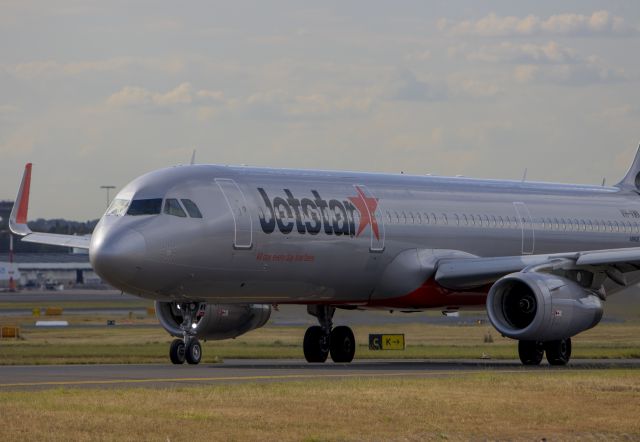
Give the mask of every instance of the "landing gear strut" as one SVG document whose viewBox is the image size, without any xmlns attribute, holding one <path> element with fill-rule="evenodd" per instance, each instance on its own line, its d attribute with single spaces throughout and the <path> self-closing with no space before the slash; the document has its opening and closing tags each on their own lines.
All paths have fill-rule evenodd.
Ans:
<svg viewBox="0 0 640 442">
<path fill-rule="evenodd" d="M 349 327 L 341 326 L 334 328 L 332 320 L 335 312 L 335 307 L 329 306 L 307 306 L 308 313 L 316 317 L 321 325 L 313 326 L 307 329 L 304 338 L 303 347 L 305 358 L 307 362 L 316 363 L 324 363 L 330 354 L 333 361 L 339 363 L 349 363 L 353 360 L 355 352 L 355 340 L 353 332 Z"/>
<path fill-rule="evenodd" d="M 545 353 L 549 364 L 555 366 L 564 366 L 569 362 L 571 355 L 571 339 L 568 338 L 559 340 L 543 342 L 539 341 L 519 341 L 518 350 L 521 362 L 525 365 L 531 366 L 540 364 Z"/>
<path fill-rule="evenodd" d="M 169 353 L 170 359 L 173 364 L 183 364 L 185 361 L 189 364 L 199 364 L 202 357 L 202 346 L 197 338 L 194 325 L 204 313 L 206 304 L 202 303 L 180 303 L 176 305 L 182 314 L 183 320 L 180 326 L 183 335 L 183 339 L 175 339 L 171 342 Z"/>
</svg>

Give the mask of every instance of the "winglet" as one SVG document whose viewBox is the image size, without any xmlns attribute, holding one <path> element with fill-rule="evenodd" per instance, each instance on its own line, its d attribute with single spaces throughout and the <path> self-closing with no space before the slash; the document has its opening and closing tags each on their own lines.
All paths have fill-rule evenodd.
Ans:
<svg viewBox="0 0 640 442">
<path fill-rule="evenodd" d="M 640 193 L 640 146 L 639 146 L 634 160 L 629 170 L 623 179 L 616 186 L 622 190 L 629 191 L 634 191 Z"/>
<path fill-rule="evenodd" d="M 24 236 L 32 233 L 27 224 L 28 211 L 30 188 L 31 179 L 32 163 L 27 163 L 24 172 L 19 191 L 10 216 L 9 223 L 10 230 L 17 235 Z"/>
</svg>

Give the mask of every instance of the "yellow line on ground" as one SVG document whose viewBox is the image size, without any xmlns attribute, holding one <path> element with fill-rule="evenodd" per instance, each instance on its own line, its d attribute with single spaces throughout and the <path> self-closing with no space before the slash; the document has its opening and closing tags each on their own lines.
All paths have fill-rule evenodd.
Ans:
<svg viewBox="0 0 640 442">
<path fill-rule="evenodd" d="M 97 385 L 132 384 L 165 383 L 198 382 L 233 381 L 278 380 L 305 379 L 347 378 L 368 377 L 421 377 L 451 375 L 463 375 L 486 372 L 511 374 L 516 373 L 526 373 L 530 371 L 519 369 L 514 370 L 453 370 L 389 373 L 373 373 L 369 372 L 336 374 L 305 374 L 238 376 L 204 377 L 178 378 L 121 379 L 69 381 L 53 381 L 31 382 L 5 383 L 0 384 L 0 388 L 23 387 L 52 386 Z M 572 370 L 563 370 L 564 373 Z"/>
</svg>

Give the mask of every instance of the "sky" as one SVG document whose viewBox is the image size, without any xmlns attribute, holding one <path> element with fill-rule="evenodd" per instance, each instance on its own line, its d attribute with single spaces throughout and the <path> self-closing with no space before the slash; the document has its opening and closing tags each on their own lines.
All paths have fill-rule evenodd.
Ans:
<svg viewBox="0 0 640 442">
<path fill-rule="evenodd" d="M 640 1 L 513 1 L 248 1 L 163 2 L 159 1 L 72 1 L 40 2 L 3 0 L 0 15 L 0 199 L 14 199 L 25 162 L 34 162 L 30 218 L 95 219 L 104 212 L 106 201 L 101 185 L 123 186 L 136 177 L 151 170 L 189 162 L 194 148 L 199 163 L 246 164 L 254 166 L 311 168 L 520 179 L 526 167 L 530 180 L 578 183 L 615 184 L 630 165 L 640 139 Z"/>
</svg>

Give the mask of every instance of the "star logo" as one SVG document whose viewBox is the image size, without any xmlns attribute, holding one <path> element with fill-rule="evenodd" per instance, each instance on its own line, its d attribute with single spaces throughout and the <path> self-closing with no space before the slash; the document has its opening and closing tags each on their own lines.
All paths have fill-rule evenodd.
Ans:
<svg viewBox="0 0 640 442">
<path fill-rule="evenodd" d="M 354 205 L 360 213 L 360 221 L 356 235 L 358 237 L 369 224 L 377 240 L 379 240 L 379 226 L 375 214 L 378 204 L 378 198 L 367 197 L 363 191 L 357 186 L 354 186 L 359 196 L 353 197 L 349 197 L 349 199 Z"/>
</svg>

